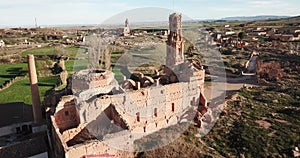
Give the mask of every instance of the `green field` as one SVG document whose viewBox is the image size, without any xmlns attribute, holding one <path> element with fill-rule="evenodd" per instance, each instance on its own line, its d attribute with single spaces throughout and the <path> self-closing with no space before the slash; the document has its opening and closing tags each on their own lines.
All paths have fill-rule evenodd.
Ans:
<svg viewBox="0 0 300 158">
<path fill-rule="evenodd" d="M 30 90 L 29 79 L 22 79 L 24 80 L 17 81 L 6 89 L 0 91 L 0 102 L 23 102 L 27 104 L 31 104 L 31 94 Z M 1 85 L 13 78 L 17 76 L 25 76 L 28 72 L 27 63 L 19 63 L 15 64 L 6 64 L 0 65 L 0 83 Z M 39 78 L 39 87 L 41 99 L 43 99 L 47 91 L 52 89 L 59 81 L 58 77 L 47 77 Z M 68 60 L 64 63 L 69 74 L 73 74 L 75 72 L 87 68 L 88 60 Z M 38 72 L 38 74 L 45 75 L 51 75 L 50 70 L 45 68 L 45 60 L 36 60 L 36 64 Z M 31 53 L 37 55 L 41 55 L 44 53 L 48 55 L 51 54 L 51 49 L 53 52 L 54 48 L 49 47 L 38 49 L 37 47 L 35 50 L 27 53 L 29 54 Z M 75 47 L 71 47 L 66 50 L 73 50 L 75 53 Z M 40 52 L 37 50 L 44 50 Z"/>
<path fill-rule="evenodd" d="M 26 55 L 31 54 L 38 56 L 45 55 L 56 55 L 56 53 L 57 53 L 55 48 L 50 46 L 46 46 L 39 48 L 35 48 L 27 50 L 23 52 L 22 52 L 21 56 L 26 57 Z"/>
<path fill-rule="evenodd" d="M 69 74 L 73 74 L 74 72 L 78 72 L 80 70 L 86 69 L 88 64 L 88 61 L 86 60 L 67 60 L 69 61 L 65 61 L 65 65 L 66 69 L 67 70 Z"/>
<path fill-rule="evenodd" d="M 31 98 L 30 84 L 29 79 L 25 79 L 16 82 L 8 88 L 1 91 L 0 92 L 0 102 L 23 102 L 27 104 L 31 104 L 32 103 Z M 56 77 L 49 77 L 45 78 L 40 78 L 38 79 L 39 83 L 40 96 L 43 101 L 43 99 L 47 91 L 51 89 L 57 84 L 58 80 L 58 78 Z"/>
<path fill-rule="evenodd" d="M 115 78 L 120 84 L 122 81 L 122 79 L 123 75 L 119 67 L 113 67 L 112 70 L 114 74 L 115 72 Z"/>
<path fill-rule="evenodd" d="M 49 46 L 45 46 L 43 47 L 30 49 L 25 51 L 20 55 L 24 57 L 28 54 L 32 54 L 36 56 L 48 56 L 59 55 L 63 55 L 69 57 L 75 57 L 79 55 L 80 54 L 82 54 L 86 51 L 84 50 L 86 49 L 73 46 L 65 47 L 66 48 L 61 47 Z"/>
<path fill-rule="evenodd" d="M 1 85 L 13 78 L 17 76 L 24 76 L 26 73 L 28 69 L 27 67 L 27 63 L 20 63 L 16 64 L 1 64 L 0 67 L 0 85 Z"/>
</svg>

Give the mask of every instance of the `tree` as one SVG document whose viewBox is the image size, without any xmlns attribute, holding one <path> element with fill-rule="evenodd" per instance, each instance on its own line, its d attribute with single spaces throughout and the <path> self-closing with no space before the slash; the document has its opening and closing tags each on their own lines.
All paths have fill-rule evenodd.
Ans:
<svg viewBox="0 0 300 158">
<path fill-rule="evenodd" d="M 241 40 L 245 38 L 246 34 L 246 33 L 242 31 L 238 33 L 238 38 Z"/>
<path fill-rule="evenodd" d="M 281 80 L 283 76 L 283 72 L 280 64 L 274 61 L 272 61 L 268 63 L 263 63 L 259 60 L 257 63 L 257 72 L 258 78 L 262 78 L 271 81 L 276 81 Z"/>
</svg>

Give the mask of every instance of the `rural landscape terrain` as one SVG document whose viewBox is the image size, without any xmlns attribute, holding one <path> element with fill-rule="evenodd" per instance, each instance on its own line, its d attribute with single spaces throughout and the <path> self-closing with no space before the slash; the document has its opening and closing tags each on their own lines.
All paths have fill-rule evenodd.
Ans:
<svg viewBox="0 0 300 158">
<path fill-rule="evenodd" d="M 198 111 L 193 111 L 194 120 L 185 131 L 170 143 L 160 146 L 172 133 L 176 134 L 180 123 L 159 130 L 139 139 L 135 140 L 137 152 L 131 153 L 131 157 L 269 157 L 300 157 L 300 21 L 300 17 L 284 17 L 273 19 L 248 20 L 243 19 L 235 20 L 230 19 L 218 20 L 181 22 L 184 42 L 184 57 L 188 60 L 202 65 L 205 71 L 204 90 L 207 100 L 209 110 L 221 113 L 207 134 L 201 135 L 200 125 L 197 116 Z M 51 136 L 53 120 L 51 115 L 55 115 L 55 105 L 60 106 L 59 101 L 66 99 L 63 95 L 72 95 L 72 80 L 77 72 L 89 68 L 112 71 L 117 82 L 121 85 L 126 76 L 134 81 L 142 74 L 146 76 L 153 76 L 164 73 L 162 62 L 156 60 L 166 58 L 166 44 L 170 30 L 168 23 L 148 26 L 131 25 L 128 18 L 123 26 L 112 28 L 97 26 L 92 26 L 13 28 L 6 28 L 0 29 L 0 110 L 1 116 L 0 129 L 6 131 L 6 126 L 15 125 L 11 128 L 17 132 L 0 133 L 0 157 L 27 157 L 45 152 L 50 157 L 56 157 L 55 142 Z M 40 97 L 45 126 L 40 127 L 42 134 L 26 132 L 27 127 L 19 127 L 25 122 L 33 122 L 31 85 L 28 64 L 28 54 L 34 55 Z M 30 142 L 41 148 L 36 151 L 29 149 L 13 151 L 13 146 L 25 140 L 35 139 L 36 135 L 42 135 L 42 141 Z M 95 140 L 95 136 L 87 138 L 85 128 L 79 134 L 69 139 L 67 143 L 69 147 L 85 139 Z M 213 85 L 224 84 L 224 100 L 218 103 L 218 95 L 214 95 Z M 92 42 L 105 43 L 105 49 L 91 49 Z M 100 34 L 103 35 L 108 41 L 96 41 L 91 38 Z M 135 66 L 135 62 L 146 60 L 146 64 Z M 153 150 L 142 151 L 145 146 L 154 146 Z M 124 60 L 129 68 L 124 70 Z M 215 108 L 214 105 L 221 105 L 222 108 Z M 202 122 L 210 122 L 207 118 Z M 131 30 L 125 30 L 129 25 Z M 97 97 L 105 96 L 100 93 Z M 132 56 L 136 59 L 131 62 Z M 30 129 L 35 129 L 33 125 Z"/>
</svg>

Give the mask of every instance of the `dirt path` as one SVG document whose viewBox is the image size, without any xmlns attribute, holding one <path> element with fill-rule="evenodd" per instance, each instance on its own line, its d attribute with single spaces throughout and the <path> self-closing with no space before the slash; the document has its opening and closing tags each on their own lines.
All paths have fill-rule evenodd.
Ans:
<svg viewBox="0 0 300 158">
<path fill-rule="evenodd" d="M 222 78 L 220 77 L 216 80 L 214 80 L 210 82 L 206 82 L 205 87 L 204 93 L 208 100 L 209 101 L 213 100 L 220 97 L 225 97 L 237 91 L 244 86 L 250 87 L 253 86 L 257 86 L 257 83 L 256 76 L 242 76 L 238 78 Z"/>
</svg>

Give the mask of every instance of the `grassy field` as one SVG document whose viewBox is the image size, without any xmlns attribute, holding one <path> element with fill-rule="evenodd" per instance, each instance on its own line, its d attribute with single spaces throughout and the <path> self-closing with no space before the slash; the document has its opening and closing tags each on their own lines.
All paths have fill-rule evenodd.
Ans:
<svg viewBox="0 0 300 158">
<path fill-rule="evenodd" d="M 13 78 L 17 76 L 24 76 L 27 71 L 28 71 L 27 64 L 28 63 L 20 63 L 16 64 L 1 64 L 0 67 L 0 85 L 1 85 Z"/>
<path fill-rule="evenodd" d="M 73 74 L 74 72 L 78 72 L 80 70 L 86 69 L 88 65 L 88 61 L 86 60 L 69 60 L 65 62 L 65 66 L 69 74 Z"/>
<path fill-rule="evenodd" d="M 62 55 L 70 57 L 75 57 L 79 54 L 83 54 L 81 53 L 85 52 L 85 49 L 73 46 L 65 47 L 66 48 L 61 47 L 49 46 L 43 46 L 45 47 L 37 48 L 30 49 L 26 51 L 25 51 L 20 55 L 24 57 L 28 54 L 32 54 L 36 56 L 49 56 L 58 55 Z"/>
<path fill-rule="evenodd" d="M 16 82 L 8 88 L 1 91 L 0 92 L 0 102 L 23 102 L 27 104 L 31 104 L 32 103 L 31 98 L 30 84 L 29 79 L 25 79 Z M 47 91 L 51 89 L 57 84 L 58 80 L 58 78 L 56 77 L 49 77 L 45 78 L 40 78 L 38 79 L 39 83 L 40 96 L 43 101 L 43 99 Z"/>
<path fill-rule="evenodd" d="M 22 49 L 14 49 L 12 50 L 1 50 L 0 52 L 0 56 L 4 56 L 14 54 L 19 54 L 17 53 L 22 51 Z"/>
<path fill-rule="evenodd" d="M 112 68 L 113 73 L 115 73 L 115 78 L 120 84 L 122 81 L 122 79 L 123 75 L 119 67 L 116 66 Z"/>
<path fill-rule="evenodd" d="M 281 88 L 277 89 L 264 88 L 260 87 L 249 90 L 243 89 L 239 91 L 240 97 L 237 101 L 231 102 L 227 108 L 231 110 L 226 117 L 219 119 L 215 127 L 208 136 L 204 137 L 204 141 L 208 144 L 212 144 L 213 148 L 218 151 L 220 155 L 227 157 L 231 155 L 239 156 L 243 155 L 246 157 L 292 157 L 292 151 L 300 142 L 299 130 L 300 128 L 300 113 L 299 108 L 300 102 L 295 98 L 293 94 L 284 93 Z"/>
<path fill-rule="evenodd" d="M 55 47 L 48 46 L 44 46 L 44 47 L 37 48 L 33 48 L 25 51 L 23 52 L 22 52 L 21 56 L 26 57 L 27 54 L 32 54 L 36 56 L 49 55 L 56 55 L 57 51 L 56 53 L 57 49 L 56 51 Z"/>
<path fill-rule="evenodd" d="M 29 83 L 29 79 L 24 79 L 16 82 L 8 88 L 4 90 L 0 91 L 0 102 L 23 102 L 27 104 L 31 104 L 31 96 Z M 47 56 L 56 55 L 61 53 L 66 54 L 70 57 L 78 57 L 78 56 L 82 57 L 85 53 L 85 49 L 79 48 L 73 46 L 64 48 L 61 51 L 60 48 L 56 47 L 45 46 L 40 48 L 34 48 L 23 52 L 22 55 L 24 57 L 28 54 L 33 54 L 37 56 Z M 6 64 L 0 65 L 0 83 L 1 85 L 13 78 L 17 76 L 23 76 L 27 75 L 28 68 L 27 67 L 27 63 L 19 63 L 15 64 Z M 58 82 L 58 77 L 44 77 L 39 79 L 39 85 L 41 100 L 45 96 L 46 92 L 54 87 Z M 68 60 L 64 63 L 69 74 L 73 74 L 74 72 L 87 68 L 88 60 Z M 45 60 L 36 60 L 36 64 L 37 70 L 38 75 L 47 76 L 52 75 L 49 68 L 52 62 L 54 62 L 49 59 Z"/>
</svg>

